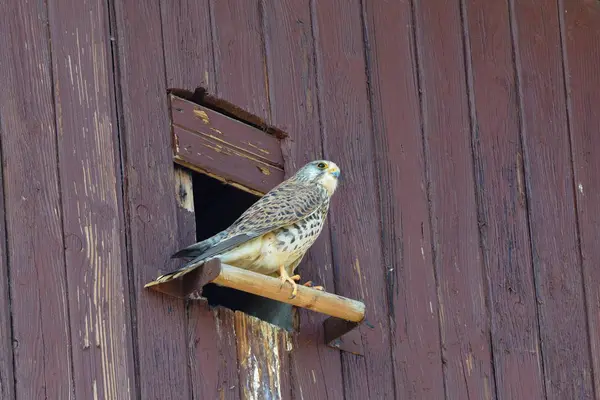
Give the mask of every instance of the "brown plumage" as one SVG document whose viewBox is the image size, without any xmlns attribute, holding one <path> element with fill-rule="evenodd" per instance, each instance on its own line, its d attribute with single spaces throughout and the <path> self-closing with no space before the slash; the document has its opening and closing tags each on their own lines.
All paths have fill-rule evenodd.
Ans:
<svg viewBox="0 0 600 400">
<path fill-rule="evenodd" d="M 293 286 L 292 296 L 295 296 L 297 289 L 295 281 L 301 278 L 297 275 L 293 275 L 295 269 L 321 232 L 326 218 L 331 197 L 336 189 L 340 170 L 334 162 L 318 160 L 307 164 L 294 175 L 274 188 L 243 213 L 230 227 L 208 239 L 185 248 L 174 254 L 174 258 L 184 257 L 193 259 L 181 268 L 161 276 L 146 285 L 150 286 L 177 278 L 193 270 L 201 263 L 217 257 L 224 263 L 271 276 L 278 275 Z"/>
</svg>

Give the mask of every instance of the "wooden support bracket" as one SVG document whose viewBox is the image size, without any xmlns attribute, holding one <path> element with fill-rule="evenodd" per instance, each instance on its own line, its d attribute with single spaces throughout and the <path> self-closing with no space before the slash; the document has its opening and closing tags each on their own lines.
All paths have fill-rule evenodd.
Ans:
<svg viewBox="0 0 600 400">
<path fill-rule="evenodd" d="M 363 351 L 361 335 L 357 327 L 363 322 L 365 315 L 365 307 L 364 303 L 334 294 L 299 285 L 296 297 L 290 299 L 291 289 L 289 283 L 283 283 L 280 279 L 260 274 L 221 263 L 219 259 L 213 259 L 177 279 L 163 283 L 148 285 L 146 287 L 178 298 L 196 300 L 202 298 L 202 289 L 204 285 L 211 283 L 232 288 L 325 314 L 330 316 L 324 322 L 324 333 L 326 345 L 356 354 L 362 355 Z"/>
</svg>

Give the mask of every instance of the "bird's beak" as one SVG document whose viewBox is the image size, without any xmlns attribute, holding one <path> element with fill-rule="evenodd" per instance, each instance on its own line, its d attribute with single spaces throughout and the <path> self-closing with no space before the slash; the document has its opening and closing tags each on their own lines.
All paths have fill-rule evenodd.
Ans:
<svg viewBox="0 0 600 400">
<path fill-rule="evenodd" d="M 340 174 L 340 170 L 337 168 L 330 170 L 331 176 L 332 174 L 335 178 L 339 178 Z"/>
</svg>

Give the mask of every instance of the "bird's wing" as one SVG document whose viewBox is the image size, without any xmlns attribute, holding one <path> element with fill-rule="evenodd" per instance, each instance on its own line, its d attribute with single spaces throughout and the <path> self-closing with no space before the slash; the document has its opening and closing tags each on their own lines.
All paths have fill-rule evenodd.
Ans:
<svg viewBox="0 0 600 400">
<path fill-rule="evenodd" d="M 318 211 L 328 199 L 328 195 L 325 189 L 319 185 L 294 181 L 290 181 L 276 188 L 263 197 L 241 215 L 228 229 L 228 237 L 234 237 L 240 234 L 244 234 L 256 237 L 279 228 L 293 224 L 305 218 Z"/>
<path fill-rule="evenodd" d="M 147 286 L 176 278 L 192 270 L 190 266 L 197 266 L 200 261 L 219 255 L 254 238 L 275 230 L 295 223 L 318 211 L 328 199 L 327 191 L 319 185 L 293 181 L 287 181 L 278 186 L 261 198 L 247 210 L 226 230 L 221 234 L 222 238 L 200 254 L 194 253 L 195 258 L 179 269 L 159 277 L 153 282 L 146 285 Z M 197 243 L 176 253 L 186 257 L 186 249 L 194 249 Z"/>
</svg>

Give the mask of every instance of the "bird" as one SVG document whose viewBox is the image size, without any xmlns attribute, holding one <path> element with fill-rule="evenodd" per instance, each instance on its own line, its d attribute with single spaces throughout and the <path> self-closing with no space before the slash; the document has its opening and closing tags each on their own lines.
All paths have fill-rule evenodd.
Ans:
<svg viewBox="0 0 600 400">
<path fill-rule="evenodd" d="M 207 239 L 184 248 L 173 254 L 171 258 L 193 258 L 182 267 L 160 276 L 144 286 L 148 287 L 176 279 L 190 272 L 211 259 L 218 258 L 223 263 L 258 273 L 281 278 L 282 284 L 289 283 L 292 289 L 291 298 L 297 295 L 297 283 L 300 279 L 295 270 L 320 234 L 326 221 L 331 199 L 337 188 L 341 170 L 334 162 L 326 160 L 316 160 L 306 164 L 293 175 L 272 189 L 246 210 L 240 217 L 224 230 Z M 308 281 L 303 286 L 312 286 L 312 282 Z M 314 286 L 315 289 L 324 290 L 321 286 Z"/>
</svg>

